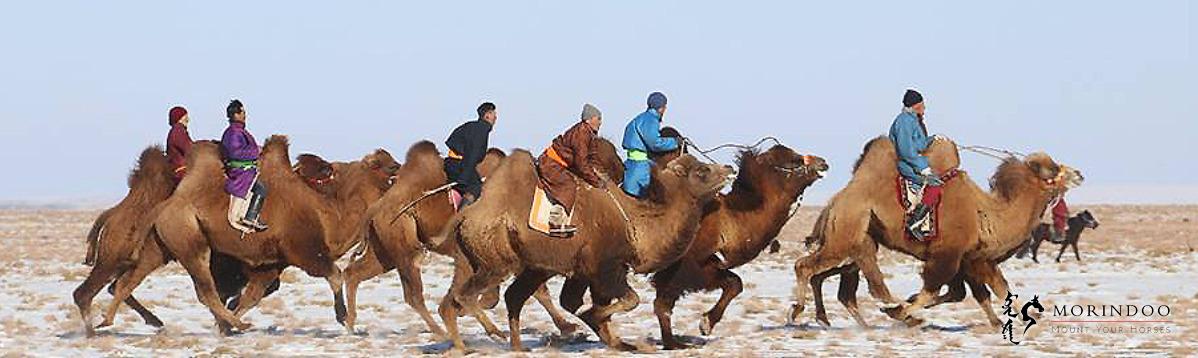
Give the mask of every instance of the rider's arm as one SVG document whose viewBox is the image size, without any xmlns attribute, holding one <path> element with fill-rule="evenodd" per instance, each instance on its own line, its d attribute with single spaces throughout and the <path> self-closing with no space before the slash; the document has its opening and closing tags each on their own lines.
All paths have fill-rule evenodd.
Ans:
<svg viewBox="0 0 1198 358">
<path fill-rule="evenodd" d="M 638 128 L 643 141 L 649 152 L 666 152 L 676 150 L 678 147 L 677 139 L 670 137 L 664 137 L 660 136 L 660 125 L 659 120 L 649 119 L 640 121 Z"/>
</svg>

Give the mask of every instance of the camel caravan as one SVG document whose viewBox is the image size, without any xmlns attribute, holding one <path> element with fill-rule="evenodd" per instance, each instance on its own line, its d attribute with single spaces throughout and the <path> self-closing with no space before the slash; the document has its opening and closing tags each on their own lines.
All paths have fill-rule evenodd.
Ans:
<svg viewBox="0 0 1198 358">
<path fill-rule="evenodd" d="M 122 304 L 134 309 L 148 326 L 163 327 L 163 321 L 133 296 L 134 290 L 159 268 L 177 261 L 192 279 L 198 301 L 212 313 L 219 334 L 232 335 L 253 329 L 243 316 L 280 287 L 282 270 L 290 266 L 326 281 L 333 298 L 333 318 L 354 334 L 360 283 L 395 269 L 399 275 L 405 303 L 421 317 L 430 333 L 461 351 L 467 349 L 458 320 L 469 315 L 490 336 L 521 352 L 521 312 L 530 297 L 543 306 L 563 336 L 578 330 L 571 313 L 611 350 L 637 350 L 616 333 L 614 316 L 636 309 L 643 299 L 629 283 L 629 274 L 650 275 L 655 297 L 652 304 L 665 350 L 690 348 L 673 332 L 673 307 L 688 293 L 720 289 L 719 301 L 697 319 L 702 335 L 712 335 L 734 299 L 746 289 L 735 270 L 767 251 L 778 252 L 781 231 L 798 209 L 805 191 L 825 176 L 830 164 L 817 155 L 799 152 L 771 136 L 753 145 L 727 145 L 703 150 L 674 128 L 663 126 L 668 99 L 658 91 L 647 98 L 645 110 L 627 123 L 619 144 L 598 136 L 604 118 L 597 107 L 585 104 L 580 119 L 539 153 L 517 148 L 506 152 L 488 145 L 499 114 L 492 102 L 477 107 L 478 118 L 456 127 L 444 142 L 445 152 L 429 139 L 412 144 L 401 158 L 379 148 L 349 162 L 330 162 L 310 152 L 291 157 L 288 137 L 273 134 L 260 145 L 248 130 L 245 106 L 235 99 L 227 106 L 228 127 L 219 140 L 192 141 L 187 130 L 190 119 L 184 107 L 171 108 L 166 146 L 151 146 L 142 151 L 128 179 L 129 194 L 116 205 L 100 213 L 87 235 L 89 274 L 73 293 L 88 336 L 112 324 Z M 941 303 L 962 301 L 968 287 L 992 325 L 999 325 L 989 294 L 1005 298 L 1009 285 L 998 265 L 1017 252 L 1059 233 L 1041 220 L 1051 206 L 1054 217 L 1066 191 L 1082 183 L 1081 173 L 1040 152 L 1024 156 L 1006 151 L 984 191 L 960 167 L 959 147 L 948 138 L 927 135 L 922 94 L 908 89 L 888 135 L 868 140 L 847 184 L 827 202 L 807 240 L 808 252 L 795 260 L 795 301 L 787 317 L 795 323 L 813 298 L 817 323 L 829 325 L 821 293 L 824 279 L 839 274 L 838 299 L 859 325 L 868 326 L 855 301 L 861 273 L 887 316 L 913 327 L 924 323 L 920 311 Z M 878 262 L 879 246 L 922 260 L 922 289 L 905 301 L 894 298 L 887 287 Z M 433 315 L 425 303 L 421 259 L 430 252 L 453 259 L 452 282 Z M 1082 227 L 1098 227 L 1087 211 L 1069 223 L 1064 243 L 1074 245 Z M 112 297 L 99 324 L 92 323 L 92 300 L 106 285 Z M 738 148 L 734 163 L 720 164 L 707 155 L 723 148 Z M 508 313 L 506 331 L 489 316 L 502 299 Z M 556 303 L 545 283 L 560 275 L 565 280 Z"/>
</svg>

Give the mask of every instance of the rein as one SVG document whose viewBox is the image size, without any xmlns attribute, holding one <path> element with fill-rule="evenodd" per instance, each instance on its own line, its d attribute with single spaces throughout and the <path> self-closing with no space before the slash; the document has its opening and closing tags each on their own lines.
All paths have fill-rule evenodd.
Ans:
<svg viewBox="0 0 1198 358">
<path fill-rule="evenodd" d="M 998 148 L 978 145 L 961 146 L 962 149 L 986 156 L 1002 161 L 1006 160 L 1008 158 L 1022 158 L 1026 157 L 1026 154 L 1020 152 Z M 1006 157 L 1001 156 L 998 154 L 1005 154 Z"/>
</svg>

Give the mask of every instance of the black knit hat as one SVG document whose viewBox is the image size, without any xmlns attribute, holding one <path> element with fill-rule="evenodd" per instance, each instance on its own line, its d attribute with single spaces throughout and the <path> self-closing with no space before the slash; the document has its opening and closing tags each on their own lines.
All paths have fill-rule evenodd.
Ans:
<svg viewBox="0 0 1198 358">
<path fill-rule="evenodd" d="M 923 102 L 923 98 L 921 94 L 916 91 L 912 89 L 908 89 L 905 93 L 902 102 L 905 107 L 910 107 Z"/>
</svg>

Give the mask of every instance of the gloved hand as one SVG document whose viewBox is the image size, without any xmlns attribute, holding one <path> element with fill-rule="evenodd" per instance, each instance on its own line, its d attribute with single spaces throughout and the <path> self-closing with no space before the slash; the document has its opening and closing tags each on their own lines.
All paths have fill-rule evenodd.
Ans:
<svg viewBox="0 0 1198 358">
<path fill-rule="evenodd" d="M 931 139 L 934 141 L 946 141 L 949 139 L 948 138 L 939 134 L 934 134 Z"/>
<path fill-rule="evenodd" d="M 923 176 L 925 185 L 932 186 L 941 186 L 945 184 L 938 176 L 934 174 L 930 168 L 926 168 L 919 173 Z"/>
</svg>

